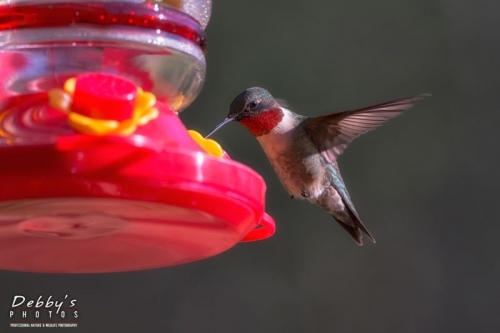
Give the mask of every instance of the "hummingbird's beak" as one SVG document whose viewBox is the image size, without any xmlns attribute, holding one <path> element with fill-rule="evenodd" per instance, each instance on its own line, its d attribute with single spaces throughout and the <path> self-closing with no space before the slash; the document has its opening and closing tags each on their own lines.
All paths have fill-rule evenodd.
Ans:
<svg viewBox="0 0 500 333">
<path fill-rule="evenodd" d="M 226 124 L 234 120 L 235 120 L 235 118 L 229 117 L 225 119 L 222 122 L 217 125 L 210 131 L 208 135 L 205 136 L 205 138 L 207 138 L 209 137 L 219 129 Z"/>
</svg>

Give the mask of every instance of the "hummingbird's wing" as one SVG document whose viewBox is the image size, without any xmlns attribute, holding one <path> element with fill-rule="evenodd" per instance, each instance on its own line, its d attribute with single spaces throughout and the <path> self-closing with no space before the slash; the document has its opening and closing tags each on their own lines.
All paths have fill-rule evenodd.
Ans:
<svg viewBox="0 0 500 333">
<path fill-rule="evenodd" d="M 358 244 L 362 245 L 361 231 L 365 233 L 369 239 L 375 242 L 374 238 L 362 222 L 347 191 L 336 162 L 337 158 L 345 149 L 350 142 L 359 136 L 376 128 L 388 120 L 397 116 L 414 105 L 418 101 L 430 95 L 425 94 L 413 97 L 401 99 L 356 110 L 348 111 L 312 118 L 308 118 L 302 123 L 306 132 L 319 151 L 324 161 L 332 167 L 330 174 L 331 187 L 326 189 L 324 195 L 318 199 L 318 204 L 327 210 L 354 239 Z M 336 192 L 345 206 L 345 211 L 336 211 L 331 208 L 338 205 Z"/>
<path fill-rule="evenodd" d="M 306 119 L 303 124 L 306 132 L 322 154 L 326 158 L 332 162 L 336 160 L 339 155 L 341 155 L 349 143 L 359 136 L 376 128 L 388 120 L 399 115 L 404 111 L 412 107 L 418 101 L 431 95 L 423 94 L 418 96 L 402 99 L 367 107 L 361 109 L 342 112 Z"/>
</svg>

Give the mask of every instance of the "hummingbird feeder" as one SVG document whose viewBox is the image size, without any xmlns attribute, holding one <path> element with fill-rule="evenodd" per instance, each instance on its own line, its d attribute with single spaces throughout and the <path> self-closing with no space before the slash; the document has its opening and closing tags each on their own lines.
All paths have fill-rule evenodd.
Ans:
<svg viewBox="0 0 500 333">
<path fill-rule="evenodd" d="M 275 228 L 273 219 L 265 213 L 265 183 L 259 175 L 248 167 L 230 159 L 217 143 L 185 128 L 177 114 L 191 104 L 202 88 L 205 75 L 205 57 L 206 41 L 204 32 L 211 10 L 211 0 L 113 1 L 12 0 L 0 6 L 0 269 L 34 272 L 67 273 L 114 272 L 164 267 L 203 259 L 227 250 L 239 242 L 263 239 L 273 235 Z"/>
</svg>

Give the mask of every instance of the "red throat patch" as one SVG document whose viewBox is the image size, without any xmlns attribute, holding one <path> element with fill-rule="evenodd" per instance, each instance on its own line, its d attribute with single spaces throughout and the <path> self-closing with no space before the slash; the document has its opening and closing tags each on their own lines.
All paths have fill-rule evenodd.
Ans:
<svg viewBox="0 0 500 333">
<path fill-rule="evenodd" d="M 279 124 L 283 118 L 284 114 L 281 108 L 276 108 L 268 111 L 260 113 L 256 115 L 243 118 L 238 121 L 243 125 L 256 137 L 261 136 L 267 134 Z"/>
</svg>

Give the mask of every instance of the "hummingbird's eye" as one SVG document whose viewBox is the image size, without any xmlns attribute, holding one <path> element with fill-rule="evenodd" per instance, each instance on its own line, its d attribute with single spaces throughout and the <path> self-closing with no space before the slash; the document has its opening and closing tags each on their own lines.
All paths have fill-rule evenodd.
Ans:
<svg viewBox="0 0 500 333">
<path fill-rule="evenodd" d="M 255 110 L 255 108 L 259 105 L 259 101 L 257 100 L 252 100 L 252 101 L 248 103 L 247 108 L 250 110 Z"/>
</svg>

